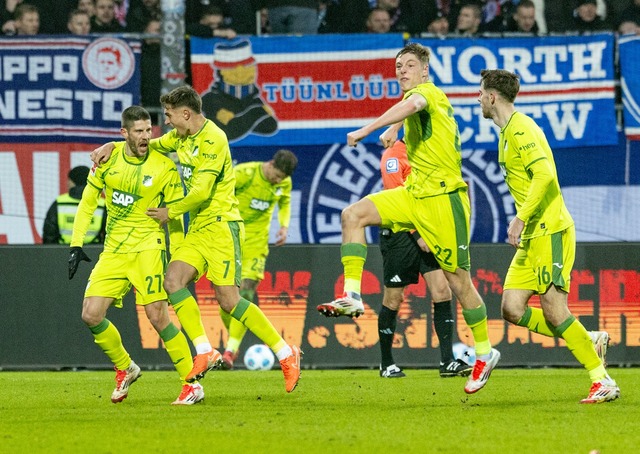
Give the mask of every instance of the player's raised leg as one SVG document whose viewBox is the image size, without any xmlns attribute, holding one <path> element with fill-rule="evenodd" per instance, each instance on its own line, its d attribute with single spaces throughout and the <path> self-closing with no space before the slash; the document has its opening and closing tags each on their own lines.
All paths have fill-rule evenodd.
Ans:
<svg viewBox="0 0 640 454">
<path fill-rule="evenodd" d="M 367 254 L 367 247 L 365 235 L 365 227 L 372 225 L 379 225 L 381 221 L 375 204 L 369 198 L 364 198 L 343 210 L 341 215 L 342 225 L 342 235 L 341 258 L 344 270 L 344 293 L 336 299 L 328 303 L 317 306 L 317 310 L 327 317 L 335 317 L 343 315 L 351 317 L 358 317 L 364 313 L 364 307 L 361 296 L 361 281 Z"/>
</svg>

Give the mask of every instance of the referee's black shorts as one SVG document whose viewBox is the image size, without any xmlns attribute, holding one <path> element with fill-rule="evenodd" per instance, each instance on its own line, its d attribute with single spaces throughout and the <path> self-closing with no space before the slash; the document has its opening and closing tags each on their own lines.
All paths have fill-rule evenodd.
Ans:
<svg viewBox="0 0 640 454">
<path fill-rule="evenodd" d="M 380 229 L 380 249 L 382 254 L 383 262 L 384 285 L 389 288 L 405 287 L 418 282 L 420 274 L 424 274 L 441 268 L 432 253 L 427 253 L 421 250 L 410 232 L 399 232 L 395 233 L 388 229 Z"/>
</svg>

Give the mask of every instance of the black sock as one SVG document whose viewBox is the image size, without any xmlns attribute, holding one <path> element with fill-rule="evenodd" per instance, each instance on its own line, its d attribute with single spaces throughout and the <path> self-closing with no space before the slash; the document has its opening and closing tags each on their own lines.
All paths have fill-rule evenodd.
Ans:
<svg viewBox="0 0 640 454">
<path fill-rule="evenodd" d="M 434 311 L 434 321 L 436 333 L 439 340 L 441 358 L 441 362 L 445 364 L 453 360 L 453 349 L 452 351 L 453 335 L 454 319 L 451 306 L 451 300 L 443 302 L 433 303 Z"/>
<path fill-rule="evenodd" d="M 381 354 L 381 365 L 383 369 L 394 363 L 392 352 L 392 347 L 394 335 L 396 327 L 396 319 L 398 311 L 394 311 L 383 305 L 378 318 L 378 326 Z"/>
</svg>

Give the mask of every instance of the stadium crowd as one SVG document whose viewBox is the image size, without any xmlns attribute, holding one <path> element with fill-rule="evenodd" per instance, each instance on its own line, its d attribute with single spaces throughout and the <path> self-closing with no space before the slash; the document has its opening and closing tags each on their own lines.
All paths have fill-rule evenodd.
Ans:
<svg viewBox="0 0 640 454">
<path fill-rule="evenodd" d="M 232 38 L 239 34 L 265 34 L 366 33 L 405 32 L 410 34 L 433 33 L 429 26 L 434 22 L 446 20 L 447 26 L 440 26 L 438 33 L 465 35 L 508 32 L 551 33 L 586 32 L 606 30 L 624 33 L 640 33 L 640 0 L 570 0 L 566 1 L 536 0 L 186 0 L 185 20 L 188 31 L 194 34 Z M 70 25 L 73 16 L 80 10 L 89 16 L 90 27 L 82 33 L 143 33 L 151 21 L 162 20 L 160 0 L 58 0 L 55 8 L 48 8 L 50 0 L 2 0 L 0 15 L 3 35 L 63 34 L 75 33 Z M 521 26 L 526 22 L 534 24 L 526 27 Z"/>
</svg>

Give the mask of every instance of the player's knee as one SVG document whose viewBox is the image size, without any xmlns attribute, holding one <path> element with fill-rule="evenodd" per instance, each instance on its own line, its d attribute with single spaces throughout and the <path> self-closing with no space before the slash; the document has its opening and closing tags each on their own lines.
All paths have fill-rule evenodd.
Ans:
<svg viewBox="0 0 640 454">
<path fill-rule="evenodd" d="M 349 205 L 349 206 L 343 209 L 341 215 L 341 221 L 343 228 L 353 227 L 357 226 L 359 217 L 358 216 L 355 209 L 354 209 L 353 205 Z"/>
<path fill-rule="evenodd" d="M 501 312 L 503 319 L 511 323 L 517 323 L 521 319 L 524 314 L 524 309 L 518 305 L 508 299 L 503 297 L 501 307 Z"/>
<path fill-rule="evenodd" d="M 167 274 L 164 279 L 163 286 L 164 290 L 170 295 L 176 292 L 185 286 L 181 284 L 180 280 L 173 276 Z"/>
<path fill-rule="evenodd" d="M 97 325 L 101 322 L 104 317 L 93 312 L 87 307 L 83 307 L 81 316 L 82 320 L 88 327 L 92 327 Z"/>
<path fill-rule="evenodd" d="M 383 305 L 389 309 L 395 311 L 397 311 L 404 300 L 404 293 L 398 292 L 393 292 L 387 291 L 383 298 Z"/>
<path fill-rule="evenodd" d="M 447 301 L 451 301 L 452 297 L 452 293 L 448 285 L 445 281 L 443 286 L 438 286 L 430 287 L 430 293 L 431 291 L 433 301 L 442 302 Z"/>
</svg>

